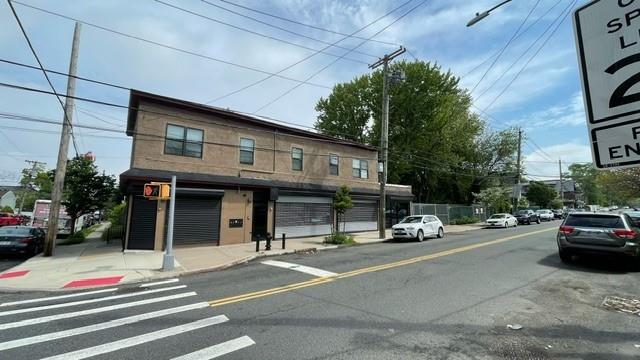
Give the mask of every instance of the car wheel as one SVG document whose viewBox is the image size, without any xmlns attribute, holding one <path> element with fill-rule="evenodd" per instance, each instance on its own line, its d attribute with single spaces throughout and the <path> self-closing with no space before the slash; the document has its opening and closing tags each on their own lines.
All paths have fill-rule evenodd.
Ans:
<svg viewBox="0 0 640 360">
<path fill-rule="evenodd" d="M 421 242 L 424 240 L 424 234 L 422 230 L 419 230 L 417 234 L 417 239 L 420 243 Z"/>
<path fill-rule="evenodd" d="M 540 224 L 541 222 L 539 217 L 536 221 L 537 224 Z"/>
<path fill-rule="evenodd" d="M 531 223 L 530 219 L 528 220 L 527 221 L 527 225 L 530 225 Z"/>
<path fill-rule="evenodd" d="M 441 227 L 438 229 L 437 238 L 444 238 L 444 231 L 442 227 Z"/>
<path fill-rule="evenodd" d="M 563 250 L 559 248 L 558 251 L 559 256 L 562 262 L 567 264 L 572 262 L 572 254 L 567 250 Z"/>
<path fill-rule="evenodd" d="M 506 221 L 504 224 L 504 225 L 505 230 L 508 226 L 508 224 Z"/>
</svg>

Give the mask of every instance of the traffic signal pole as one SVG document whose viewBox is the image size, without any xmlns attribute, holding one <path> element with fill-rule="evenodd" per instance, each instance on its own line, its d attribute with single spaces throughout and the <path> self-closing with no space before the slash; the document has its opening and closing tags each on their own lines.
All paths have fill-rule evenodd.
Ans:
<svg viewBox="0 0 640 360">
<path fill-rule="evenodd" d="M 171 182 L 170 193 L 169 213 L 167 229 L 166 246 L 165 253 L 163 259 L 162 270 L 165 271 L 174 269 L 174 265 L 173 244 L 174 220 L 175 203 L 176 191 L 176 176 L 172 176 Z"/>
</svg>

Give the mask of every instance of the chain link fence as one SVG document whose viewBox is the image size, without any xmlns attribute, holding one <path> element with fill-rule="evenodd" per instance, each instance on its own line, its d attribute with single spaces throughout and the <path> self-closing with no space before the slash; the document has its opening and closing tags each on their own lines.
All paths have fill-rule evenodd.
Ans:
<svg viewBox="0 0 640 360">
<path fill-rule="evenodd" d="M 487 211 L 485 207 L 481 205 L 473 205 L 441 204 L 412 203 L 411 211 L 411 215 L 436 215 L 446 226 L 457 220 L 466 217 L 474 217 L 483 223 L 487 218 Z"/>
</svg>

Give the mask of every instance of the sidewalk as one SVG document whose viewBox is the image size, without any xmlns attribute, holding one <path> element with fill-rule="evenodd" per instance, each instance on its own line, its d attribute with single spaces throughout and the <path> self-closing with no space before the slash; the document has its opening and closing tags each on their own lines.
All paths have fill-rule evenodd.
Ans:
<svg viewBox="0 0 640 360">
<path fill-rule="evenodd" d="M 15 267 L 0 274 L 0 290 L 14 291 L 25 290 L 65 290 L 148 281 L 205 271 L 219 270 L 260 257 L 280 255 L 300 251 L 317 251 L 337 248 L 339 246 L 323 244 L 324 236 L 295 239 L 286 239 L 286 249 L 281 249 L 283 243 L 279 240 L 272 243 L 272 250 L 264 251 L 265 243 L 260 244 L 261 252 L 255 252 L 255 243 L 223 246 L 196 245 L 192 246 L 180 246 L 174 249 L 175 259 L 175 269 L 171 271 L 161 271 L 163 252 L 146 251 L 122 252 L 120 242 L 108 244 L 101 240 L 101 235 L 108 224 L 104 224 L 86 238 L 86 242 L 76 245 L 56 246 L 54 257 L 36 256 Z M 385 239 L 379 239 L 377 231 L 354 234 L 354 240 L 359 244 L 379 243 Z M 445 226 L 445 233 L 457 233 L 481 228 L 479 224 Z M 391 237 L 388 229 L 387 238 Z"/>
</svg>

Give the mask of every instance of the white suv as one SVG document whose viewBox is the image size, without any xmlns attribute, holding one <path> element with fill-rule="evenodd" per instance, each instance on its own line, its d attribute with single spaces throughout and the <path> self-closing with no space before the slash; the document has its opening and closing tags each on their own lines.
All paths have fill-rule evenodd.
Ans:
<svg viewBox="0 0 640 360">
<path fill-rule="evenodd" d="M 543 209 L 541 210 L 537 210 L 536 213 L 539 217 L 541 221 L 550 221 L 554 219 L 554 215 L 552 211 L 551 210 Z"/>
</svg>

